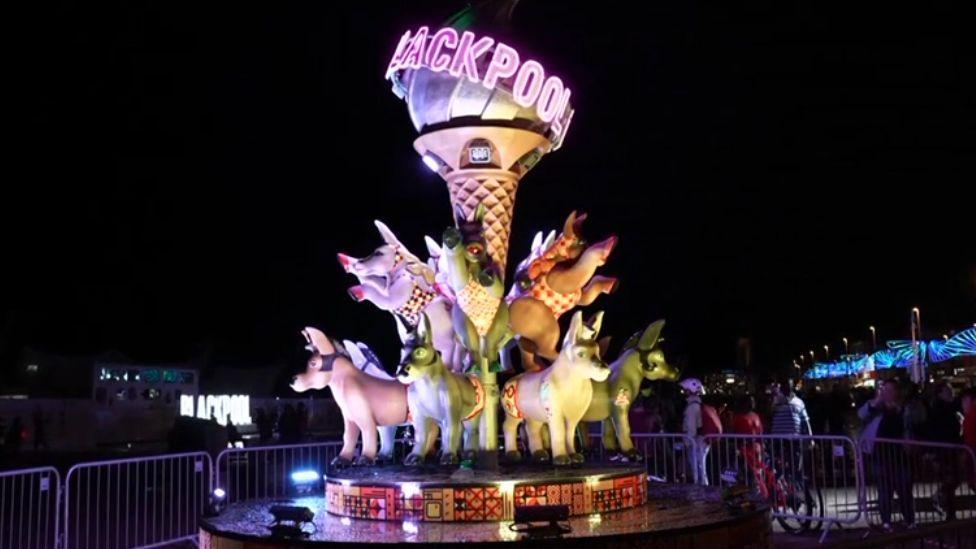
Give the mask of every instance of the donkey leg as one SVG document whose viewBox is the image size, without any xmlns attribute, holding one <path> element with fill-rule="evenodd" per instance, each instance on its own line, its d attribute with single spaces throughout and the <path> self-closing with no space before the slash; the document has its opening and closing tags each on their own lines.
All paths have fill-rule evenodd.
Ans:
<svg viewBox="0 0 976 549">
<path fill-rule="evenodd" d="M 540 462 L 545 462 L 549 461 L 549 453 L 545 447 L 543 433 L 546 428 L 546 424 L 542 422 L 529 419 L 526 422 L 526 432 L 530 450 L 533 461 Z"/>
<path fill-rule="evenodd" d="M 427 427 L 426 432 L 427 436 L 427 440 L 422 450 L 425 457 L 432 454 L 435 446 L 440 435 L 440 425 L 432 418 L 427 418 L 426 423 Z"/>
<path fill-rule="evenodd" d="M 615 452 L 619 449 L 614 424 L 610 418 L 603 419 L 603 427 L 602 442 L 604 450 L 611 452 Z"/>
<path fill-rule="evenodd" d="M 424 417 L 419 417 L 415 415 L 413 418 L 414 438 L 414 445 L 411 453 L 404 458 L 404 465 L 417 465 L 422 463 L 427 454 L 431 443 L 430 438 L 428 418 Z"/>
<path fill-rule="evenodd" d="M 566 430 L 567 426 L 564 418 L 559 414 L 554 411 L 549 420 L 549 430 L 552 447 L 552 463 L 557 466 L 568 465 L 572 462 L 570 456 L 567 450 L 567 434 Z"/>
<path fill-rule="evenodd" d="M 606 277 L 601 275 L 597 275 L 592 278 L 582 290 L 579 306 L 587 306 L 593 303 L 600 294 L 609 294 L 615 291 L 618 286 L 618 279 L 613 277 Z"/>
<path fill-rule="evenodd" d="M 339 467 L 350 465 L 355 455 L 355 451 L 360 432 L 358 425 L 348 418 L 344 418 L 344 422 L 343 445 L 338 456 L 330 463 L 334 466 Z"/>
<path fill-rule="evenodd" d="M 361 431 L 362 441 L 362 450 L 360 456 L 352 464 L 359 466 L 370 466 L 374 464 L 376 456 L 378 452 L 377 441 L 377 427 L 372 417 L 368 417 L 363 423 L 359 425 Z"/>
<path fill-rule="evenodd" d="M 463 455 L 463 459 L 472 459 L 476 456 L 478 449 L 479 435 L 480 415 L 464 423 L 464 429 L 465 433 L 463 447 L 464 448 Z"/>
<path fill-rule="evenodd" d="M 567 452 L 570 457 L 572 463 L 582 463 L 586 460 L 582 453 L 576 451 L 576 435 L 579 422 L 567 419 L 566 422 L 566 438 Z"/>
<path fill-rule="evenodd" d="M 506 413 L 503 424 L 503 428 L 505 439 L 506 458 L 512 461 L 516 461 L 521 459 L 521 455 L 518 449 L 517 439 L 519 426 L 523 421 Z"/>
<path fill-rule="evenodd" d="M 509 307 L 509 321 L 512 329 L 520 338 L 520 346 L 524 349 L 526 339 L 536 346 L 533 352 L 549 360 L 555 360 L 558 355 L 557 347 L 559 338 L 559 325 L 551 310 L 547 305 L 531 297 L 522 297 L 512 302 Z"/>
<path fill-rule="evenodd" d="M 620 406 L 615 406 L 612 412 L 612 418 L 617 440 L 622 454 L 630 460 L 639 460 L 640 456 L 633 444 L 627 408 Z"/>
<path fill-rule="evenodd" d="M 451 411 L 450 415 L 443 424 L 442 448 L 440 461 L 441 465 L 454 465 L 458 463 L 458 449 L 460 442 L 462 432 L 460 418 L 456 412 Z"/>
<path fill-rule="evenodd" d="M 380 449 L 377 457 L 382 461 L 391 461 L 394 455 L 395 443 L 395 439 L 397 426 L 393 426 L 382 426 L 378 427 L 380 442 Z"/>
</svg>

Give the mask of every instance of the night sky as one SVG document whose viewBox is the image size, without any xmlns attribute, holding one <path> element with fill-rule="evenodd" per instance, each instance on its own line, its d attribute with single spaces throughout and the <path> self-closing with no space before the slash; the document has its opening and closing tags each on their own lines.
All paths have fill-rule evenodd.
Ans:
<svg viewBox="0 0 976 549">
<path fill-rule="evenodd" d="M 524 256 L 535 230 L 559 227 L 571 209 L 590 212 L 586 233 L 593 241 L 614 232 L 622 240 L 602 273 L 621 277 L 620 292 L 597 302 L 608 311 L 604 330 L 619 340 L 657 318 L 666 317 L 667 351 L 698 373 L 734 365 L 736 339 L 750 336 L 759 370 L 781 369 L 801 352 L 868 337 L 867 325 L 877 325 L 880 339 L 908 336 L 909 309 L 919 305 L 929 337 L 976 322 L 974 72 L 963 48 L 967 19 L 944 3 L 876 8 L 848 2 L 756 2 L 747 7 L 660 0 L 637 12 L 621 5 L 526 1 L 515 13 L 516 46 L 540 59 L 572 86 L 576 116 L 563 148 L 543 159 L 520 186 L 511 247 L 512 263 Z M 438 236 L 451 219 L 445 184 L 425 168 L 411 146 L 416 131 L 382 75 L 401 33 L 422 24 L 437 26 L 462 3 L 372 2 L 170 3 L 37 3 L 23 16 L 12 85 L 19 100 L 9 105 L 28 121 L 8 151 L 17 167 L 5 181 L 2 213 L 4 298 L 0 301 L 0 352 L 5 370 L 18 366 L 24 347 L 62 354 L 91 354 L 116 349 L 137 361 L 175 361 L 204 356 L 214 362 L 299 369 L 304 359 L 299 329 L 313 324 L 338 337 L 366 340 L 392 363 L 398 342 L 391 315 L 346 296 L 354 280 L 338 267 L 336 251 L 363 256 L 380 243 L 371 221 L 382 218 L 417 254 L 425 254 L 423 234 Z"/>
</svg>

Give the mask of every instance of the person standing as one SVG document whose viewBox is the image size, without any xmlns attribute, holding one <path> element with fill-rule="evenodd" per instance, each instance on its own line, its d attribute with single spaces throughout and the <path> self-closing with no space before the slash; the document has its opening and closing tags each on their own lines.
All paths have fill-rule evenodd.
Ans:
<svg viewBox="0 0 976 549">
<path fill-rule="evenodd" d="M 705 439 L 708 434 L 721 434 L 721 423 L 717 413 L 713 407 L 703 404 L 701 398 L 704 393 L 704 387 L 697 378 L 689 378 L 679 382 L 686 397 L 686 405 L 683 418 L 683 433 L 694 442 L 693 447 L 686 450 L 687 459 L 694 478 L 703 485 L 708 485 L 708 478 L 706 472 L 706 463 L 709 446 Z"/>
<path fill-rule="evenodd" d="M 38 451 L 42 447 L 46 450 L 50 450 L 47 440 L 47 435 L 45 427 L 45 419 L 41 407 L 37 405 L 32 416 L 32 421 L 34 429 L 34 434 L 33 445 L 34 451 Z"/>
<path fill-rule="evenodd" d="M 962 433 L 963 443 L 976 455 L 976 388 L 969 388 L 963 392 L 961 400 L 963 413 L 964 417 L 962 427 Z M 965 459 L 968 482 L 971 489 L 976 491 L 976 464 L 972 458 L 972 454 L 967 453 L 962 457 Z"/>
<path fill-rule="evenodd" d="M 960 430 L 961 426 L 955 403 L 955 397 L 953 389 L 949 383 L 943 381 L 933 385 L 934 398 L 928 413 L 925 431 L 926 437 L 929 441 L 945 444 L 961 444 Z M 960 482 L 959 473 L 960 458 L 957 451 L 943 448 L 934 448 L 927 457 L 931 460 L 936 478 L 940 479 L 940 484 L 932 498 L 935 508 L 945 515 L 946 520 L 953 520 L 955 516 L 955 491 Z"/>
<path fill-rule="evenodd" d="M 879 387 L 874 398 L 866 403 L 857 411 L 865 426 L 861 438 L 862 448 L 877 486 L 878 498 L 878 506 L 885 531 L 892 531 L 891 519 L 893 498 L 897 494 L 903 519 L 909 528 L 914 528 L 914 504 L 912 491 L 911 468 L 902 466 L 909 461 L 902 445 L 890 442 L 878 442 L 874 439 L 911 439 L 910 424 L 906 416 L 900 396 L 898 382 L 892 378 L 883 382 Z"/>
<path fill-rule="evenodd" d="M 834 383 L 828 398 L 827 422 L 829 435 L 838 436 L 846 436 L 845 427 L 847 417 L 852 407 L 851 394 L 838 383 Z"/>
</svg>

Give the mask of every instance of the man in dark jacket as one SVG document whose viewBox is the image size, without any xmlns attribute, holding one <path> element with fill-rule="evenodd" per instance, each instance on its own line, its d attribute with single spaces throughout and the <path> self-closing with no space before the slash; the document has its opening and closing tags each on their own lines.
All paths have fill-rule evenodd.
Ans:
<svg viewBox="0 0 976 549">
<path fill-rule="evenodd" d="M 926 437 L 929 441 L 946 444 L 961 444 L 961 427 L 954 396 L 953 388 L 947 382 L 939 382 L 933 386 L 934 398 L 928 414 Z M 943 448 L 932 448 L 926 457 L 932 462 L 936 479 L 940 479 L 939 488 L 932 497 L 935 508 L 945 514 L 946 520 L 953 520 L 955 516 L 955 499 L 953 495 L 960 481 L 959 460 L 959 453 L 955 450 Z"/>
<path fill-rule="evenodd" d="M 862 451 L 877 488 L 877 501 L 883 529 L 888 532 L 892 531 L 892 507 L 894 495 L 897 494 L 903 519 L 909 528 L 915 528 L 911 468 L 903 465 L 908 462 L 906 448 L 898 440 L 912 438 L 911 423 L 904 407 L 898 382 L 893 379 L 888 379 L 879 385 L 874 399 L 865 403 L 857 412 L 864 424 L 861 440 Z"/>
</svg>

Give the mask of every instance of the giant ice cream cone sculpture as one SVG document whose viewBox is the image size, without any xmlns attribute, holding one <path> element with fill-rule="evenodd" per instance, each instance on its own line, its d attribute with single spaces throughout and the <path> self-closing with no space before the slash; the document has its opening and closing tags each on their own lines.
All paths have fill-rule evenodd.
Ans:
<svg viewBox="0 0 976 549">
<path fill-rule="evenodd" d="M 396 94 L 405 100 L 412 122 L 420 135 L 413 144 L 425 163 L 447 182 L 453 212 L 460 208 L 466 220 L 474 219 L 479 205 L 484 207 L 483 228 L 487 252 L 497 269 L 496 277 L 504 278 L 516 193 L 521 178 L 547 153 L 560 147 L 571 120 L 570 91 L 559 77 L 547 73 L 541 63 L 520 53 L 492 34 L 505 29 L 516 0 L 483 0 L 456 15 L 440 29 L 424 27 L 403 34 L 386 73 Z M 499 390 L 493 364 L 499 353 L 484 350 L 500 348 L 500 340 L 490 345 L 485 332 L 478 330 L 481 340 L 476 354 L 473 345 L 464 345 L 479 360 L 479 378 L 485 390 L 486 404 L 480 419 L 479 464 L 490 469 L 497 462 Z M 456 304 L 470 320 L 482 317 L 492 323 L 503 321 L 507 327 L 507 310 L 500 282 L 491 286 L 501 290 L 492 296 L 484 283 L 470 284 L 460 291 L 472 290 L 487 299 L 457 299 Z"/>
</svg>

